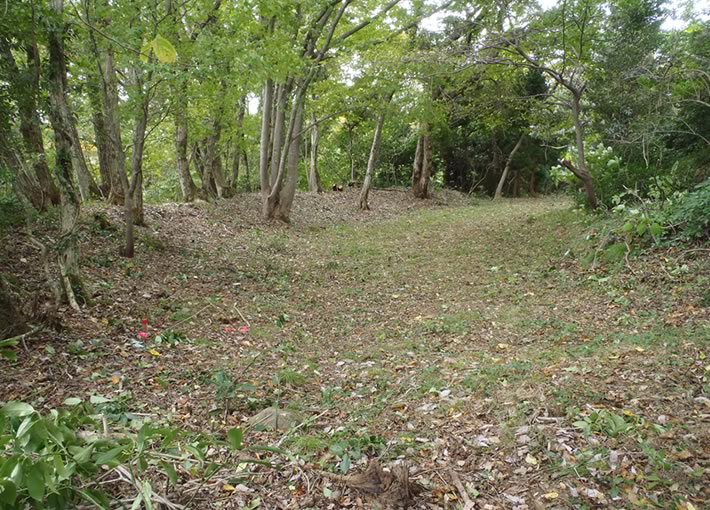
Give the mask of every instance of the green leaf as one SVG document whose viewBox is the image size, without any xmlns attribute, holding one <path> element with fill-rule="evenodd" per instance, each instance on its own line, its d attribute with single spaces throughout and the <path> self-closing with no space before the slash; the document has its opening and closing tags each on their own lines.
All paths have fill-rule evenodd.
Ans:
<svg viewBox="0 0 710 510">
<path fill-rule="evenodd" d="M 90 402 L 93 404 L 102 404 L 106 403 L 111 402 L 111 399 L 105 397 L 100 395 L 92 395 L 90 398 Z"/>
<path fill-rule="evenodd" d="M 94 449 L 94 445 L 90 445 L 83 448 L 74 447 L 76 448 L 69 448 L 72 452 L 74 460 L 79 464 L 83 463 L 88 462 Z"/>
<path fill-rule="evenodd" d="M 102 491 L 96 490 L 84 490 L 79 492 L 83 498 L 97 507 L 103 510 L 108 510 L 110 507 L 110 501 L 106 494 Z"/>
<path fill-rule="evenodd" d="M 634 229 L 634 224 L 630 221 L 629 221 L 625 223 L 622 228 L 622 231 L 626 233 L 631 233 Z"/>
<path fill-rule="evenodd" d="M 35 422 L 34 417 L 30 415 L 31 416 L 27 416 L 18 429 L 16 433 L 16 438 L 18 439 L 25 435 L 32 427 Z"/>
<path fill-rule="evenodd" d="M 152 47 L 158 59 L 162 63 L 167 63 L 171 64 L 176 62 L 177 57 L 177 53 L 174 47 L 169 41 L 158 34 L 152 42 Z"/>
<path fill-rule="evenodd" d="M 14 505 L 15 499 L 16 501 L 17 492 L 15 484 L 10 480 L 4 479 L 6 480 L 0 480 L 0 502 L 4 503 L 8 505 Z"/>
<path fill-rule="evenodd" d="M 24 417 L 29 415 L 35 412 L 34 408 L 28 404 L 22 402 L 16 401 L 11 401 L 6 404 L 0 411 L 0 413 L 6 416 L 11 417 Z"/>
<path fill-rule="evenodd" d="M 139 510 L 143 501 L 143 494 L 139 493 L 134 500 L 131 506 L 131 510 Z"/>
<path fill-rule="evenodd" d="M 640 222 L 637 226 L 636 231 L 639 236 L 642 236 L 647 230 L 647 223 L 645 222 Z"/>
<path fill-rule="evenodd" d="M 240 450 L 242 446 L 243 437 L 243 433 L 242 428 L 236 427 L 229 430 L 227 436 L 229 443 L 233 450 Z"/>
<path fill-rule="evenodd" d="M 150 41 L 144 41 L 140 51 L 140 60 L 144 63 L 148 63 L 150 56 L 150 55 L 152 48 L 152 42 Z"/>
<path fill-rule="evenodd" d="M 42 501 L 45 491 L 44 471 L 41 463 L 29 465 L 25 474 L 27 487 L 30 497 L 36 501 Z"/>
<path fill-rule="evenodd" d="M 101 453 L 97 456 L 95 460 L 96 464 L 101 465 L 110 463 L 114 460 L 120 455 L 124 448 L 123 446 L 120 446 Z"/>
<path fill-rule="evenodd" d="M 65 398 L 64 404 L 68 406 L 74 406 L 78 405 L 82 403 L 82 399 L 75 397 L 71 397 L 66 399 Z"/>
<path fill-rule="evenodd" d="M 342 473 L 347 473 L 351 466 L 351 461 L 349 455 L 344 455 L 340 464 L 339 468 Z"/>
<path fill-rule="evenodd" d="M 153 494 L 151 485 L 148 480 L 144 480 L 141 487 L 143 498 L 145 504 L 146 510 L 153 510 L 152 494 Z"/>
<path fill-rule="evenodd" d="M 652 236 L 656 238 L 660 238 L 663 233 L 663 227 L 659 224 L 655 222 L 651 224 L 649 229 Z"/>
<path fill-rule="evenodd" d="M 167 477 L 169 481 L 173 486 L 177 485 L 178 477 L 177 473 L 175 469 L 172 464 L 161 460 L 161 466 Z"/>
</svg>

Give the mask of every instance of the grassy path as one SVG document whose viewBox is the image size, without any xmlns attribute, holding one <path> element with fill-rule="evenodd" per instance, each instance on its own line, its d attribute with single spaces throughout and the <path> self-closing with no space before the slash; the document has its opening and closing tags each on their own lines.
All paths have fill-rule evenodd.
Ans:
<svg viewBox="0 0 710 510">
<path fill-rule="evenodd" d="M 279 351 L 271 366 L 279 402 L 311 415 L 327 411 L 327 418 L 290 438 L 289 448 L 328 469 L 366 462 L 368 456 L 414 460 L 424 472 L 455 468 L 481 504 L 497 508 L 658 506 L 670 508 L 706 498 L 701 489 L 708 460 L 707 408 L 701 397 L 704 365 L 699 363 L 707 349 L 707 324 L 677 328 L 667 322 L 679 304 L 652 285 L 629 285 L 618 277 L 585 275 L 569 249 L 579 248 L 587 227 L 566 204 L 548 200 L 506 202 L 462 208 L 422 210 L 382 224 L 333 228 L 308 237 L 281 237 L 279 262 L 290 279 L 277 294 L 264 297 L 261 313 L 288 317 L 288 321 L 261 331 L 265 338 L 280 337 Z M 423 476 L 438 504 L 457 492 L 434 477 Z"/>
</svg>

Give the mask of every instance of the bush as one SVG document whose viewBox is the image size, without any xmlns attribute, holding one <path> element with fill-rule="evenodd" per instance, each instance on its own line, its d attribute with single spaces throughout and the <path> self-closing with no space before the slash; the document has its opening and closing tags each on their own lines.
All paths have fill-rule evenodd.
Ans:
<svg viewBox="0 0 710 510">
<path fill-rule="evenodd" d="M 710 177 L 702 183 L 696 186 L 693 191 L 677 195 L 665 212 L 665 222 L 668 228 L 676 232 L 679 239 L 684 240 L 693 240 L 706 239 L 710 237 Z"/>
</svg>

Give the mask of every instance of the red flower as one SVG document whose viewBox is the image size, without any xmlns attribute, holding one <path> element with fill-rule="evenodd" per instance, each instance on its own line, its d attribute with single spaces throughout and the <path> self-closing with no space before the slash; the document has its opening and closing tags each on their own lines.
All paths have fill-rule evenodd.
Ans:
<svg viewBox="0 0 710 510">
<path fill-rule="evenodd" d="M 148 340 L 150 337 L 150 333 L 143 331 L 139 331 L 137 335 L 140 340 Z"/>
<path fill-rule="evenodd" d="M 227 333 L 235 333 L 237 330 L 233 327 L 229 326 L 225 326 L 224 328 L 224 332 Z"/>
<path fill-rule="evenodd" d="M 251 328 L 247 325 L 239 327 L 239 331 L 240 333 L 245 335 L 249 333 L 250 329 Z"/>
<path fill-rule="evenodd" d="M 149 322 L 147 318 L 145 318 L 141 320 L 141 322 L 142 326 L 146 327 L 147 326 Z"/>
</svg>

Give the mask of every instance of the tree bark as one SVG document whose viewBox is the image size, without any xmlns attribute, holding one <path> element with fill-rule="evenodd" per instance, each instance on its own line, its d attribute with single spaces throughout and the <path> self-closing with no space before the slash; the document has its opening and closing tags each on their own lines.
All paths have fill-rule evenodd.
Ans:
<svg viewBox="0 0 710 510">
<path fill-rule="evenodd" d="M 175 88 L 175 133 L 176 163 L 182 198 L 183 202 L 191 202 L 196 198 L 197 189 L 189 169 L 188 152 L 188 128 L 187 105 L 187 96 L 186 85 L 180 77 L 180 82 Z"/>
<path fill-rule="evenodd" d="M 521 135 L 513 149 L 507 158 L 504 170 L 498 183 L 494 197 L 494 200 L 502 198 L 502 191 L 513 159 L 522 144 L 525 134 Z"/>
<path fill-rule="evenodd" d="M 350 165 L 350 180 L 352 183 L 356 183 L 355 166 L 354 155 L 353 151 L 354 139 L 354 125 L 348 125 L 348 153 Z"/>
<path fill-rule="evenodd" d="M 113 61 L 113 51 L 110 46 L 103 57 L 103 68 L 99 62 L 103 85 L 103 107 L 106 132 L 109 140 L 108 151 L 111 184 L 108 201 L 116 205 L 125 204 L 125 195 L 128 188 L 128 181 L 126 173 L 126 158 L 122 140 L 120 118 L 118 108 L 119 102 L 116 72 Z"/>
<path fill-rule="evenodd" d="M 57 14 L 56 24 L 50 23 L 48 27 L 49 73 L 48 77 L 50 96 L 50 120 L 54 131 L 56 159 L 55 172 L 59 187 L 61 199 L 60 215 L 61 219 L 60 235 L 57 244 L 61 286 L 64 300 L 74 309 L 79 310 L 78 298 L 86 299 L 79 267 L 79 251 L 77 235 L 77 228 L 80 211 L 80 199 L 72 181 L 72 123 L 66 98 L 66 62 L 64 50 L 63 0 L 51 0 L 50 6 Z"/>
<path fill-rule="evenodd" d="M 592 177 L 588 170 L 585 154 L 584 133 L 584 125 L 581 119 L 581 98 L 582 90 L 572 90 L 572 100 L 571 105 L 575 130 L 578 165 L 577 170 L 572 172 L 582 181 L 587 197 L 589 207 L 593 210 L 597 209 L 598 205 L 594 189 Z M 572 171 L 570 166 L 566 166 Z"/>
<path fill-rule="evenodd" d="M 381 144 L 382 132 L 384 125 L 386 113 L 386 107 L 394 96 L 391 92 L 386 98 L 385 105 L 378 116 L 370 152 L 364 181 L 360 192 L 359 205 L 359 210 L 370 210 L 368 200 L 374 172 L 378 162 L 379 150 Z"/>
<path fill-rule="evenodd" d="M 430 130 L 430 126 L 425 122 L 422 126 L 422 130 L 418 140 L 412 176 L 412 188 L 414 196 L 422 199 L 429 198 L 429 184 L 432 168 L 432 142 Z"/>
<path fill-rule="evenodd" d="M 316 192 L 321 193 L 323 191 L 318 168 L 318 154 L 320 139 L 320 133 L 315 114 L 313 116 L 313 125 L 311 131 L 310 158 L 309 179 L 308 178 L 310 192 Z"/>
<path fill-rule="evenodd" d="M 100 183 L 99 187 L 102 197 L 106 198 L 109 196 L 111 188 L 110 143 L 106 128 L 106 124 L 101 99 L 100 88 L 95 79 L 91 79 L 89 96 L 92 112 L 92 124 L 94 132 L 95 145 L 98 155 Z"/>
<path fill-rule="evenodd" d="M 260 139 L 260 154 L 259 167 L 260 187 L 262 196 L 263 214 L 267 216 L 267 202 L 271 189 L 269 169 L 271 122 L 271 118 L 273 103 L 273 98 L 274 86 L 272 80 L 265 80 L 262 95 L 262 121 Z"/>
<path fill-rule="evenodd" d="M 287 176 L 279 198 L 278 207 L 275 217 L 287 223 L 290 223 L 290 214 L 297 186 L 298 180 L 300 156 L 300 150 L 302 142 L 302 137 L 301 133 L 303 125 L 303 105 L 295 106 L 296 110 L 293 114 L 294 130 L 296 134 L 293 138 L 290 144 L 286 147 L 288 151 L 287 160 Z"/>
</svg>

